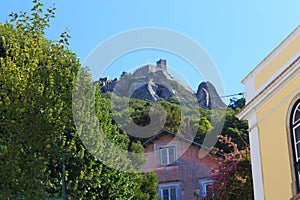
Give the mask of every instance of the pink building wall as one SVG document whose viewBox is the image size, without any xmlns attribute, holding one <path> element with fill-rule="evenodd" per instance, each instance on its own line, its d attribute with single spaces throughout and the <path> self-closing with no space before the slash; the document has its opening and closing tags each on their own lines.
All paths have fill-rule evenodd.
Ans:
<svg viewBox="0 0 300 200">
<path fill-rule="evenodd" d="M 194 194 L 195 192 L 201 196 L 202 189 L 200 184 L 201 180 L 210 180 L 210 172 L 212 168 L 217 166 L 217 162 L 213 158 L 212 156 L 216 156 L 209 153 L 205 157 L 201 159 L 199 155 L 200 145 L 192 144 L 185 140 L 174 136 L 174 135 L 167 133 L 161 133 L 155 138 L 145 144 L 144 143 L 145 151 L 145 157 L 147 158 L 147 162 L 144 166 L 144 171 L 150 171 L 154 170 L 157 176 L 159 181 L 159 185 L 170 184 L 179 184 L 179 192 L 181 200 L 188 200 L 197 199 Z M 178 159 L 176 163 L 168 166 L 164 166 L 160 165 L 160 160 L 159 151 L 157 151 L 159 146 L 164 146 L 175 145 L 178 151 Z"/>
</svg>

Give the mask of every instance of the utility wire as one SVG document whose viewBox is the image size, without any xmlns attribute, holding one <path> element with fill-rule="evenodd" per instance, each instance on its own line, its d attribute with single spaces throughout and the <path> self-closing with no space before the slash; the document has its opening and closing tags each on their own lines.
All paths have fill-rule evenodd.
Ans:
<svg viewBox="0 0 300 200">
<path fill-rule="evenodd" d="M 244 96 L 244 92 L 239 92 L 241 93 L 232 94 L 230 95 L 220 96 L 220 98 L 225 98 L 235 96 Z"/>
<path fill-rule="evenodd" d="M 226 98 L 236 96 L 243 96 L 244 98 L 244 92 L 241 92 L 239 93 L 227 95 L 216 97 L 211 97 L 210 99 L 224 98 Z"/>
</svg>

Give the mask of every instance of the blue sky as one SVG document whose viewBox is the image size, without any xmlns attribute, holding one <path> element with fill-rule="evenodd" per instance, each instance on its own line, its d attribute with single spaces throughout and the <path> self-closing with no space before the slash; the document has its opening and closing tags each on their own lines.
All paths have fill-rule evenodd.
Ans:
<svg viewBox="0 0 300 200">
<path fill-rule="evenodd" d="M 285 38 L 300 24 L 300 0 L 294 0 L 279 1 L 273 0 L 254 0 L 250 1 L 230 0 L 226 1 L 222 0 L 197 0 L 191 1 L 165 0 L 161 1 L 155 0 L 150 1 L 134 0 L 121 1 L 113 0 L 109 1 L 91 0 L 83 1 L 65 0 L 63 1 L 44 1 L 45 5 L 49 6 L 55 3 L 56 10 L 56 18 L 52 20 L 50 29 L 46 32 L 49 39 L 58 39 L 64 28 L 68 28 L 72 37 L 70 41 L 70 49 L 76 53 L 83 61 L 95 47 L 112 36 L 128 30 L 147 27 L 156 27 L 170 29 L 181 33 L 193 39 L 206 50 L 216 65 L 222 78 L 226 94 L 232 94 L 245 91 L 240 81 Z M 167 59 L 168 65 L 173 68 L 185 78 L 195 91 L 202 80 L 193 70 L 193 66 L 181 58 L 170 53 L 156 50 L 145 50 L 124 55 L 112 63 L 104 75 L 108 75 L 112 78 L 120 75 L 122 71 L 150 62 L 154 63 L 161 58 Z M 0 0 L 0 21 L 4 22 L 8 17 L 9 12 L 22 10 L 29 11 L 31 7 L 31 0 L 18 0 L 12 1 Z"/>
</svg>

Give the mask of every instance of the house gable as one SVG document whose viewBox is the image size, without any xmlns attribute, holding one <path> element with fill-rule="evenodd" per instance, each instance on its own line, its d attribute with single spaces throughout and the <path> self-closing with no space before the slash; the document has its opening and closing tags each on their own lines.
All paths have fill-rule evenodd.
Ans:
<svg viewBox="0 0 300 200">
<path fill-rule="evenodd" d="M 201 195 L 203 194 L 199 181 L 208 181 L 211 177 L 210 172 L 212 168 L 218 166 L 218 162 L 213 158 L 215 155 L 206 150 L 207 155 L 203 157 L 200 154 L 201 145 L 179 136 L 167 130 L 163 130 L 145 142 L 143 145 L 145 149 L 145 156 L 147 161 L 144 167 L 144 171 L 155 171 L 159 181 L 159 188 L 171 188 L 172 185 L 176 187 L 181 198 L 182 199 L 195 199 L 194 193 Z M 176 161 L 166 165 L 161 162 L 162 151 L 167 152 L 164 148 L 174 148 L 176 149 Z M 165 190 L 166 194 L 171 190 Z M 159 189 L 159 193 L 161 193 L 162 189 Z"/>
</svg>

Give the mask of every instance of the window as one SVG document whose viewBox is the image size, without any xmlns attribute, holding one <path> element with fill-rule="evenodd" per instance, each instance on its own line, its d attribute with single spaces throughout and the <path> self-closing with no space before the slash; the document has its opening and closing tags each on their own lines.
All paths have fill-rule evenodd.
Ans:
<svg viewBox="0 0 300 200">
<path fill-rule="evenodd" d="M 161 147 L 159 148 L 160 160 L 160 164 L 162 165 L 166 165 L 173 164 L 177 159 L 177 154 L 176 147 L 174 146 L 171 146 L 167 147 Z"/>
<path fill-rule="evenodd" d="M 200 180 L 200 192 L 201 192 L 200 196 L 203 197 L 213 197 L 214 195 L 212 191 L 213 180 L 209 180 L 205 179 L 204 180 Z"/>
<path fill-rule="evenodd" d="M 162 189 L 162 192 L 163 200 L 176 200 L 176 188 L 174 187 L 170 187 L 172 188 L 166 188 Z"/>
<path fill-rule="evenodd" d="M 295 104 L 292 110 L 292 112 L 290 116 L 290 127 L 291 137 L 292 141 L 291 141 L 293 148 L 293 158 L 295 174 L 296 182 L 296 190 L 298 194 L 300 191 L 300 187 L 299 183 L 300 177 L 300 98 Z"/>
<path fill-rule="evenodd" d="M 159 196 L 162 200 L 177 200 L 181 199 L 179 197 L 179 185 L 177 184 L 172 184 L 170 185 L 162 186 L 158 186 L 160 187 Z"/>
<path fill-rule="evenodd" d="M 212 188 L 213 182 L 213 181 L 206 181 L 202 183 L 202 197 L 209 197 L 213 196 Z"/>
</svg>

